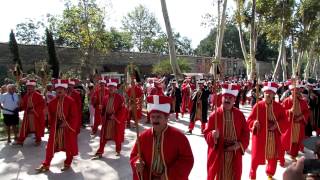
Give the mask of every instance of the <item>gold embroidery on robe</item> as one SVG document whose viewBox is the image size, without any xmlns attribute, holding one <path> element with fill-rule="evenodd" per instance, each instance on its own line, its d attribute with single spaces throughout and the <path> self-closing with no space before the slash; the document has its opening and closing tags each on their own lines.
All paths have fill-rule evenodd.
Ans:
<svg viewBox="0 0 320 180">
<path fill-rule="evenodd" d="M 55 139 L 54 143 L 55 142 L 54 146 L 56 150 L 56 151 L 60 151 L 65 150 L 65 143 L 64 138 L 65 140 L 64 132 L 65 134 L 65 129 L 66 125 L 64 121 L 63 110 L 63 105 L 62 107 L 63 99 L 59 99 L 56 113 L 57 113 L 56 131 Z"/>
<path fill-rule="evenodd" d="M 295 122 L 293 119 L 292 133 L 292 137 L 291 139 L 292 143 L 298 143 L 299 139 L 300 131 L 300 122 Z M 294 112 L 294 115 L 301 115 L 301 113 L 302 115 L 299 101 L 298 99 L 292 102 L 296 103 L 295 104 L 293 112 Z"/>
<path fill-rule="evenodd" d="M 224 124 L 224 143 L 232 145 L 235 141 L 237 141 L 236 133 L 234 125 L 233 117 L 232 112 L 228 111 L 224 111 L 224 120 L 223 118 Z M 234 178 L 234 169 L 233 165 L 234 157 L 234 151 L 225 151 L 224 154 L 224 159 L 222 167 L 220 176 L 219 180 L 233 180 Z"/>
<path fill-rule="evenodd" d="M 29 132 L 35 132 L 34 116 L 34 112 L 29 110 L 29 109 L 33 109 L 33 105 L 32 100 L 33 94 L 29 96 L 27 104 L 27 112 L 28 124 Z"/>
<path fill-rule="evenodd" d="M 110 95 L 106 106 L 106 110 L 105 129 L 105 139 L 110 140 L 108 139 L 113 139 L 115 136 L 115 127 L 116 123 L 115 120 L 111 119 L 110 120 L 110 116 L 114 113 L 114 97 Z"/>
<path fill-rule="evenodd" d="M 195 112 L 196 110 L 195 119 L 193 120 L 202 120 L 202 92 L 203 91 L 199 90 L 196 95 L 197 97 L 196 107 Z"/>
<path fill-rule="evenodd" d="M 152 163 L 152 174 L 156 174 L 159 175 L 163 174 L 164 170 L 164 166 L 161 155 L 161 133 L 157 135 L 155 133 L 154 138 L 154 151 L 153 158 L 154 156 Z"/>
<path fill-rule="evenodd" d="M 269 129 L 274 127 L 275 125 L 276 127 L 276 121 L 275 117 L 273 113 L 273 108 L 272 103 L 270 104 L 266 104 L 267 115 L 266 120 L 267 118 L 267 129 L 266 140 L 265 157 L 267 159 L 274 159 L 277 157 L 276 146 L 275 135 L 275 131 L 278 129 L 271 130 L 273 129 Z"/>
<path fill-rule="evenodd" d="M 172 112 L 176 112 L 175 108 L 176 106 L 176 99 L 175 92 L 175 88 L 173 88 L 171 94 L 172 101 L 171 106 L 171 110 Z"/>
</svg>

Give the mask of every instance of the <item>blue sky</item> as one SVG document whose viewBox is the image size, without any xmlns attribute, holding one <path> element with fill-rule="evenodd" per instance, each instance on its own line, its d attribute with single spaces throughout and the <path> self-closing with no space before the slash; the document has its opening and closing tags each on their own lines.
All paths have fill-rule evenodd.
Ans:
<svg viewBox="0 0 320 180">
<path fill-rule="evenodd" d="M 203 20 L 202 16 L 210 12 L 216 13 L 216 8 L 212 6 L 212 2 L 217 0 L 167 0 L 167 6 L 172 27 L 175 32 L 179 32 L 183 36 L 185 36 L 192 40 L 192 47 L 196 48 L 200 41 L 207 36 L 210 31 L 210 28 L 201 26 Z M 9 38 L 10 29 L 15 29 L 16 24 L 23 22 L 28 18 L 39 20 L 44 19 L 46 14 L 61 14 L 63 7 L 63 0 L 1 0 L 0 13 L 0 20 L 1 24 L 0 33 L 0 42 L 7 42 Z M 160 0 L 97 0 L 97 2 L 107 7 L 107 17 L 106 23 L 108 27 L 112 26 L 120 29 L 122 17 L 132 10 L 141 3 L 152 12 L 154 13 L 163 30 L 165 30 L 161 9 Z"/>
</svg>

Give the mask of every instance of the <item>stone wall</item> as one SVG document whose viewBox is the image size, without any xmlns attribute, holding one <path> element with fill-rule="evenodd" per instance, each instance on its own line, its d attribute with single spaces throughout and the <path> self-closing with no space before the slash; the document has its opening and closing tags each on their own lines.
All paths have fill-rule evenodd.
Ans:
<svg viewBox="0 0 320 180">
<path fill-rule="evenodd" d="M 123 52 L 111 52 L 105 55 L 99 54 L 93 57 L 97 62 L 98 68 L 99 71 L 114 72 L 118 72 L 123 73 L 128 63 L 132 62 L 139 67 L 142 74 L 150 74 L 152 69 L 152 65 L 156 64 L 165 59 L 169 59 L 169 55 L 164 55 L 152 53 Z M 43 60 L 47 59 L 47 50 L 45 46 L 31 45 L 19 45 L 19 49 L 20 55 L 24 69 L 24 73 L 34 69 L 36 63 L 38 63 Z M 67 71 L 72 68 L 76 69 L 80 68 L 81 58 L 79 50 L 75 48 L 56 47 L 56 51 L 60 64 L 61 71 Z M 179 57 L 187 60 L 190 65 L 192 73 L 209 73 L 212 57 L 192 56 L 179 56 Z M 225 75 L 229 76 L 245 74 L 245 70 L 242 59 L 226 58 L 222 58 L 223 66 L 225 70 Z M 9 50 L 8 44 L 4 43 L 0 43 L 0 65 L 5 66 L 8 68 L 13 68 L 12 60 L 12 56 Z M 270 71 L 271 63 L 265 63 L 263 66 L 263 70 Z"/>
</svg>

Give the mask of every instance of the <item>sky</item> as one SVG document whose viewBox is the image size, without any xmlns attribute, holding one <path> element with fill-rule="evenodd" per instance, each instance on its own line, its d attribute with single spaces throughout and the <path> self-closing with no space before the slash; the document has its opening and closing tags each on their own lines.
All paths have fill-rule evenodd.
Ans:
<svg viewBox="0 0 320 180">
<path fill-rule="evenodd" d="M 173 31 L 178 32 L 182 35 L 192 40 L 192 47 L 196 48 L 200 41 L 208 35 L 210 31 L 210 27 L 201 26 L 201 22 L 203 22 L 203 16 L 207 13 L 211 12 L 215 13 L 216 9 L 213 5 L 213 0 L 167 0 L 167 7 L 171 24 Z M 26 18 L 39 20 L 43 20 L 48 13 L 57 15 L 61 14 L 64 7 L 63 0 L 0 0 L 1 5 L 0 8 L 0 42 L 8 42 L 10 30 L 15 28 L 18 23 L 24 22 Z M 162 13 L 160 0 L 97 0 L 97 2 L 107 7 L 107 18 L 106 23 L 107 27 L 115 27 L 119 29 L 121 28 L 121 18 L 140 4 L 144 5 L 148 10 L 154 14 L 161 26 L 164 32 L 165 28 Z M 227 5 L 232 8 L 232 4 Z"/>
</svg>

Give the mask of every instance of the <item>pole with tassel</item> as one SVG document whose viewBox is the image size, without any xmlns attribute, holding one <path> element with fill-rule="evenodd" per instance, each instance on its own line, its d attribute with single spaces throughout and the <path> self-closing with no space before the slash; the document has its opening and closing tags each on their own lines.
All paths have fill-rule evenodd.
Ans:
<svg viewBox="0 0 320 180">
<path fill-rule="evenodd" d="M 137 138 L 136 140 L 138 152 L 138 157 L 140 162 L 142 162 L 141 155 L 140 139 L 139 134 L 139 121 L 137 117 L 136 100 L 135 86 L 131 86 L 130 90 L 129 105 L 132 111 L 134 118 L 135 125 L 136 137 Z M 135 72 L 134 67 L 132 63 L 130 63 L 127 69 L 128 73 L 130 77 L 126 77 L 129 78 L 135 76 Z M 143 180 L 143 174 L 138 174 L 140 180 Z M 130 87 L 129 85 L 128 87 Z M 132 82 L 132 79 L 131 80 Z"/>
</svg>

